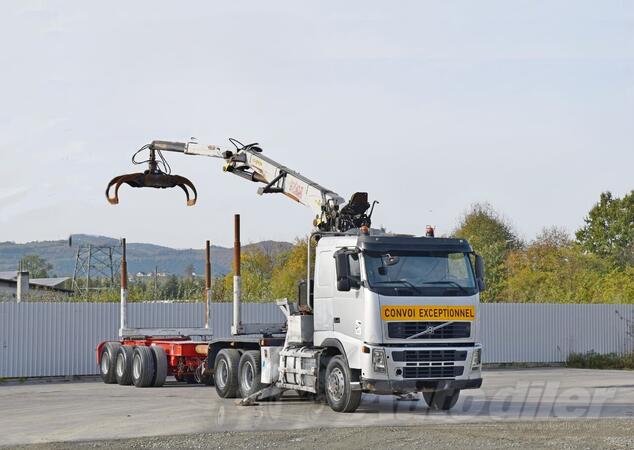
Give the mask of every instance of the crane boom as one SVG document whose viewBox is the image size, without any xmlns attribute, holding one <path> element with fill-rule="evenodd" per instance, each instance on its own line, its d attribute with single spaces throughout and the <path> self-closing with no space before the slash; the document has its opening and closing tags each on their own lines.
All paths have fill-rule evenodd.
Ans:
<svg viewBox="0 0 634 450">
<path fill-rule="evenodd" d="M 253 182 L 264 184 L 258 189 L 257 194 L 280 193 L 310 208 L 314 214 L 313 225 L 320 230 L 344 232 L 350 229 L 370 225 L 372 212 L 365 214 L 370 206 L 365 192 L 354 193 L 347 205 L 343 197 L 289 168 L 262 154 L 262 149 L 256 144 L 243 145 L 236 140 L 230 139 L 237 149 L 223 151 L 220 147 L 192 142 L 185 143 L 155 140 L 142 148 L 150 150 L 150 169 L 142 174 L 123 175 L 112 180 L 105 193 L 112 204 L 118 203 L 118 189 L 122 182 L 134 187 L 153 187 L 162 188 L 179 186 L 186 192 L 189 206 L 195 204 L 196 196 L 191 201 L 186 187 L 190 187 L 197 194 L 190 181 L 185 178 L 163 172 L 158 167 L 156 152 L 164 162 L 161 151 L 177 152 L 192 155 L 199 155 L 224 159 L 225 163 L 223 170 Z M 108 191 L 115 184 L 115 196 L 110 198 Z"/>
</svg>

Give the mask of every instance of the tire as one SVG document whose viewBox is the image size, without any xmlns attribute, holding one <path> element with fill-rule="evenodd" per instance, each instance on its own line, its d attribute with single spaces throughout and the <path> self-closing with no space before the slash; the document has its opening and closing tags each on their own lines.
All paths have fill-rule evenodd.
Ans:
<svg viewBox="0 0 634 450">
<path fill-rule="evenodd" d="M 214 371 L 214 382 L 216 391 L 221 398 L 237 398 L 239 393 L 238 380 L 240 353 L 235 349 L 221 349 L 215 358 Z"/>
<path fill-rule="evenodd" d="M 164 385 L 167 375 L 167 357 L 165 352 L 163 348 L 159 346 L 154 345 L 150 347 L 152 351 L 155 362 L 155 366 L 156 368 L 154 378 L 152 385 L 155 387 L 160 387 Z"/>
<path fill-rule="evenodd" d="M 250 350 L 244 352 L 240 358 L 238 374 L 239 374 L 239 389 L 241 397 L 245 398 L 259 391 L 264 387 L 261 381 L 261 358 L 260 351 L 256 350 Z"/>
<path fill-rule="evenodd" d="M 124 345 L 119 348 L 116 360 L 116 364 L 115 369 L 116 380 L 119 385 L 132 385 L 132 362 L 134 350 L 132 346 Z"/>
<path fill-rule="evenodd" d="M 340 354 L 331 358 L 326 368 L 325 385 L 325 392 L 328 403 L 333 411 L 347 413 L 354 412 L 358 407 L 360 403 L 362 394 L 360 390 L 352 391 L 350 383 L 352 378 L 350 370 L 345 359 Z"/>
<path fill-rule="evenodd" d="M 426 403 L 430 409 L 435 410 L 440 410 L 445 411 L 449 410 L 455 406 L 459 398 L 460 390 L 445 390 L 437 391 L 423 392 L 423 397 Z"/>
<path fill-rule="evenodd" d="M 149 387 L 153 385 L 156 371 L 156 365 L 154 355 L 150 347 L 144 346 L 139 346 L 135 348 L 133 355 L 132 368 L 132 378 L 133 384 L 137 387 Z"/>
<path fill-rule="evenodd" d="M 109 384 L 114 384 L 117 382 L 116 377 L 116 360 L 119 349 L 122 345 L 118 342 L 108 342 L 102 347 L 100 355 L 99 366 L 101 377 L 104 383 Z"/>
</svg>

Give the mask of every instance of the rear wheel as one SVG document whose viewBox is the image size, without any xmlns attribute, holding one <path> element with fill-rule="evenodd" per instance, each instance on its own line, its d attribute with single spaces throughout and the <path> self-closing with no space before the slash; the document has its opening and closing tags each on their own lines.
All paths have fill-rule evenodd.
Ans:
<svg viewBox="0 0 634 450">
<path fill-rule="evenodd" d="M 124 345 L 120 347 L 117 355 L 116 364 L 116 380 L 119 385 L 132 385 L 132 362 L 134 350 L 135 349 L 131 346 Z"/>
<path fill-rule="evenodd" d="M 216 390 L 219 396 L 223 398 L 237 398 L 239 389 L 238 382 L 238 378 L 240 358 L 240 353 L 235 349 L 221 349 L 218 353 L 215 360 L 214 377 L 214 382 Z"/>
<path fill-rule="evenodd" d="M 165 352 L 163 348 L 159 346 L 153 345 L 151 348 L 155 362 L 156 368 L 153 384 L 154 387 L 161 387 L 165 382 L 167 374 L 167 357 Z"/>
<path fill-rule="evenodd" d="M 259 391 L 263 388 L 261 381 L 261 360 L 260 351 L 252 350 L 243 353 L 239 363 L 239 387 L 242 398 L 245 398 Z"/>
<path fill-rule="evenodd" d="M 132 368 L 132 378 L 133 384 L 137 387 L 148 387 L 152 386 L 155 378 L 156 368 L 155 359 L 152 350 L 146 346 L 139 346 L 135 348 L 133 355 Z"/>
<path fill-rule="evenodd" d="M 437 391 L 423 392 L 423 397 L 426 403 L 430 409 L 437 410 L 449 410 L 455 406 L 459 398 L 460 390 L 443 390 Z"/>
<path fill-rule="evenodd" d="M 104 383 L 113 384 L 117 382 L 116 377 L 116 370 L 115 372 L 117 354 L 121 345 L 119 342 L 108 342 L 102 347 L 99 364 L 101 377 Z"/>
<path fill-rule="evenodd" d="M 351 390 L 352 375 L 346 361 L 340 354 L 331 358 L 327 366 L 325 380 L 325 392 L 328 403 L 333 410 L 337 412 L 354 412 L 360 404 L 362 393 L 360 390 Z"/>
</svg>

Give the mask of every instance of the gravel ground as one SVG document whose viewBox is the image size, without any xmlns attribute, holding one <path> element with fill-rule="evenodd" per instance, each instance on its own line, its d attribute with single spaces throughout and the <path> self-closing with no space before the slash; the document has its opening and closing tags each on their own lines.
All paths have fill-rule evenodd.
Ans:
<svg viewBox="0 0 634 450">
<path fill-rule="evenodd" d="M 453 449 L 460 448 L 481 449 L 515 448 L 586 449 L 634 449 L 634 420 L 608 419 L 589 420 L 558 420 L 527 422 L 516 422 L 419 426 L 415 427 L 325 428 L 283 431 L 221 432 L 111 440 L 51 443 L 14 447 L 24 449 L 92 449 L 96 448 L 123 449 L 191 448 L 200 449 L 231 448 L 256 449 L 278 448 L 287 449 L 310 449 L 335 448 L 348 449 L 432 447 L 436 449 Z"/>
</svg>

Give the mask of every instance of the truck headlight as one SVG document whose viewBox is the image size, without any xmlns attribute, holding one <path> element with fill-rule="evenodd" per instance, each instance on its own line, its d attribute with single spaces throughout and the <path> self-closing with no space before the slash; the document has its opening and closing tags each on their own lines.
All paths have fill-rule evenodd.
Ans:
<svg viewBox="0 0 634 450">
<path fill-rule="evenodd" d="M 372 358 L 373 370 L 376 372 L 386 372 L 386 357 L 384 349 L 372 349 Z"/>
<path fill-rule="evenodd" d="M 481 348 L 477 348 L 473 350 L 472 363 L 472 369 L 481 365 Z"/>
</svg>

